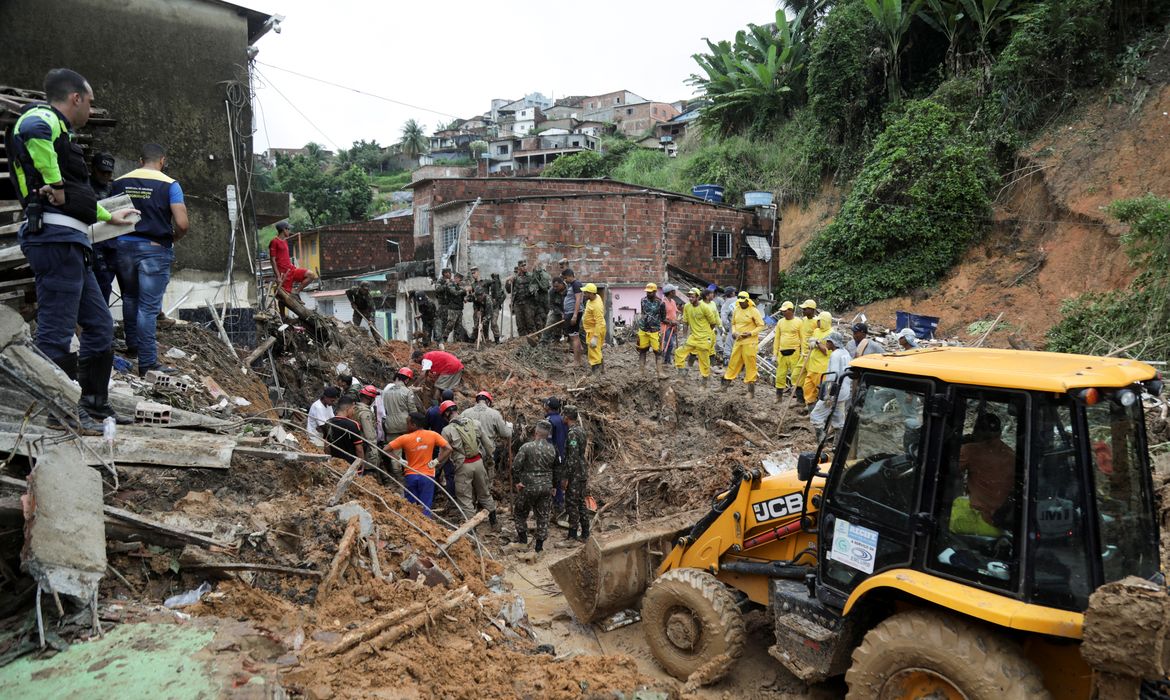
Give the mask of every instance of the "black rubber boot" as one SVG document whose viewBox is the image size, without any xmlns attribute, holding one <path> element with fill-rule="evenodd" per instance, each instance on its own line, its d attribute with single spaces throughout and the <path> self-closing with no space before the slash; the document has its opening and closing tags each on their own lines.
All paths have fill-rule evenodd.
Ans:
<svg viewBox="0 0 1170 700">
<path fill-rule="evenodd" d="M 590 527 L 588 521 L 581 522 L 580 535 L 579 540 L 584 541 L 588 540 L 590 535 Z"/>
<path fill-rule="evenodd" d="M 82 391 L 79 406 L 95 420 L 99 422 L 108 417 L 114 417 L 117 424 L 126 425 L 134 423 L 133 418 L 118 416 L 108 402 L 108 387 L 114 356 L 112 350 L 107 350 L 106 353 L 77 359 L 77 378 Z"/>
<path fill-rule="evenodd" d="M 489 523 L 492 528 L 496 528 L 498 525 L 498 519 L 497 512 L 493 510 L 489 512 Z"/>
<path fill-rule="evenodd" d="M 566 535 L 566 539 L 577 539 L 577 535 L 578 531 L 576 527 L 574 527 L 569 529 Z"/>
<path fill-rule="evenodd" d="M 526 532 L 519 534 L 517 541 L 521 544 L 528 544 L 528 537 Z"/>
<path fill-rule="evenodd" d="M 543 548 L 544 540 L 539 538 L 535 543 L 535 552 L 542 552 Z"/>
<path fill-rule="evenodd" d="M 70 379 L 76 381 L 78 377 L 77 373 L 78 363 L 78 356 L 75 354 L 69 354 L 61 357 L 50 358 Z"/>
</svg>

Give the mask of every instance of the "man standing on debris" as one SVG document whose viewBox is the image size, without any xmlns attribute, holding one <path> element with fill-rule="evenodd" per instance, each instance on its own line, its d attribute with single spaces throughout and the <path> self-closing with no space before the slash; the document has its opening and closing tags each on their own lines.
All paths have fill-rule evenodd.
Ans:
<svg viewBox="0 0 1170 700">
<path fill-rule="evenodd" d="M 377 387 L 373 385 L 366 385 L 360 390 L 357 401 L 354 405 L 354 419 L 360 427 L 360 432 L 368 453 L 369 461 L 372 465 L 377 462 L 374 448 L 378 443 L 377 421 L 373 404 L 379 393 Z"/>
<path fill-rule="evenodd" d="M 720 325 L 722 332 L 722 340 L 719 346 L 720 355 L 725 363 L 730 363 L 730 358 L 733 351 L 735 340 L 732 327 L 734 313 L 738 306 L 737 292 L 735 287 L 727 286 L 724 291 L 722 306 L 719 307 Z"/>
<path fill-rule="evenodd" d="M 163 173 L 167 163 L 165 150 L 159 144 L 143 145 L 139 168 L 115 179 L 111 191 L 113 195 L 126 193 L 143 215 L 132 232 L 117 238 L 117 277 L 122 299 L 123 325 L 128 351 L 132 353 L 137 350 L 138 373 L 140 377 L 152 370 L 174 372 L 172 368 L 160 366 L 158 359 L 156 328 L 174 257 L 173 245 L 187 234 L 189 223 L 183 192 L 178 182 Z"/>
<path fill-rule="evenodd" d="M 563 418 L 568 427 L 564 459 L 561 472 L 558 479 L 560 489 L 565 490 L 566 506 L 569 528 L 567 538 L 572 539 L 587 540 L 590 534 L 590 522 L 586 502 L 588 469 L 585 458 L 585 450 L 588 443 L 588 436 L 579 422 L 579 412 L 575 405 L 566 405 L 563 410 Z"/>
<path fill-rule="evenodd" d="M 287 240 L 290 236 L 290 225 L 286 220 L 276 223 L 276 235 L 269 244 L 269 256 L 275 274 L 283 290 L 291 294 L 299 294 L 303 287 L 317 279 L 318 275 L 314 271 L 294 266 L 291 261 Z"/>
<path fill-rule="evenodd" d="M 449 390 L 453 392 L 460 383 L 464 366 L 462 362 L 452 353 L 440 350 L 425 352 L 417 349 L 412 355 L 412 361 L 419 363 L 424 374 L 423 377 L 424 383 L 429 384 L 433 383 L 435 398 L 444 390 Z"/>
<path fill-rule="evenodd" d="M 374 307 L 370 291 L 369 281 L 363 281 L 358 285 L 354 286 L 347 290 L 346 295 L 351 304 L 353 312 L 351 321 L 356 327 L 360 327 L 364 321 L 373 329 Z"/>
<path fill-rule="evenodd" d="M 327 386 L 319 399 L 312 404 L 308 412 L 307 425 L 307 432 L 312 436 L 320 436 L 324 425 L 330 418 L 334 417 L 334 407 L 342 393 L 336 386 Z"/>
<path fill-rule="evenodd" d="M 546 419 L 536 422 L 533 439 L 522 446 L 513 460 L 513 485 L 515 492 L 513 503 L 513 517 L 518 545 L 528 545 L 527 519 L 530 512 L 534 512 L 536 521 L 535 536 L 535 552 L 541 552 L 548 532 L 548 525 L 552 510 L 553 486 L 554 473 L 557 467 L 557 452 L 548 439 L 553 428 Z"/>
<path fill-rule="evenodd" d="M 577 280 L 572 269 L 565 268 L 560 275 L 566 286 L 566 291 L 564 299 L 564 315 L 566 330 L 572 349 L 575 365 L 585 366 L 585 360 L 582 353 L 581 324 L 584 305 L 582 283 Z"/>
<path fill-rule="evenodd" d="M 492 273 L 490 279 L 489 287 L 493 305 L 493 314 L 491 320 L 491 327 L 494 339 L 496 343 L 500 343 L 502 338 L 500 330 L 502 319 L 502 312 L 506 296 L 503 284 L 498 273 Z"/>
<path fill-rule="evenodd" d="M 682 302 L 677 295 L 677 285 L 668 284 L 663 287 L 664 318 L 661 328 L 661 356 L 663 364 L 673 361 L 678 342 L 678 324 L 680 316 L 680 307 Z"/>
<path fill-rule="evenodd" d="M 839 431 L 844 425 L 845 411 L 851 397 L 851 378 L 846 374 L 852 357 L 845 348 L 845 340 L 841 333 L 833 331 L 823 340 L 830 351 L 827 368 L 823 375 L 822 382 L 827 383 L 826 389 L 820 392 L 815 405 L 810 414 L 810 420 L 815 430 L 818 443 L 823 440 L 830 425 Z"/>
<path fill-rule="evenodd" d="M 379 422 L 382 427 L 385 442 L 389 443 L 409 431 L 407 419 L 410 414 L 423 411 L 417 394 L 407 386 L 407 382 L 413 380 L 413 371 L 408 366 L 398 369 L 393 381 L 383 389 L 381 400 L 378 404 Z M 402 477 L 401 469 L 396 465 L 391 467 L 391 472 L 397 479 Z M 426 424 L 418 424 L 419 429 Z"/>
<path fill-rule="evenodd" d="M 794 305 L 791 301 L 785 301 L 780 306 L 781 316 L 776 322 L 774 340 L 774 354 L 776 370 L 775 377 L 776 397 L 778 401 L 782 399 L 786 390 L 793 386 L 791 376 L 796 374 L 801 354 L 801 321 L 795 318 Z"/>
<path fill-rule="evenodd" d="M 665 307 L 661 299 L 657 295 L 658 286 L 654 283 L 649 283 L 644 287 L 645 295 L 641 301 L 641 311 L 637 326 L 637 341 L 636 345 L 639 356 L 639 364 L 640 372 L 644 375 L 647 356 L 651 350 L 655 355 L 655 370 L 658 378 L 664 378 L 661 363 L 662 356 L 661 347 L 661 330 L 665 317 Z"/>
<path fill-rule="evenodd" d="M 604 372 L 602 348 L 607 336 L 607 327 L 604 303 L 598 294 L 596 285 L 592 283 L 583 285 L 582 290 L 586 302 L 583 320 L 583 328 L 587 350 L 588 362 L 592 373 Z"/>
<path fill-rule="evenodd" d="M 495 447 L 490 465 L 495 466 L 503 465 L 505 459 L 506 447 L 512 436 L 512 424 L 504 420 L 500 412 L 493 407 L 494 400 L 492 394 L 487 391 L 479 391 L 476 396 L 476 404 L 461 413 L 464 417 L 477 421 Z M 494 481 L 495 475 L 489 468 L 488 477 L 489 488 Z"/>
<path fill-rule="evenodd" d="M 447 310 L 450 304 L 451 289 L 453 282 L 451 268 L 444 268 L 439 279 L 435 281 L 435 304 L 437 308 L 437 320 L 438 342 L 444 343 L 451 330 L 447 322 Z"/>
<path fill-rule="evenodd" d="M 454 342 L 462 342 L 466 340 L 466 331 L 463 325 L 464 306 L 469 292 L 464 285 L 464 279 L 462 273 L 455 273 L 448 285 L 446 306 L 444 311 L 445 321 L 444 332 L 439 342 L 445 343 L 449 337 Z"/>
<path fill-rule="evenodd" d="M 424 344 L 430 344 L 434 339 L 436 309 L 434 304 L 424 292 L 420 291 L 414 291 L 411 295 L 415 303 L 418 313 L 414 318 L 420 322 L 422 338 Z"/>
<path fill-rule="evenodd" d="M 547 295 L 547 313 L 544 319 L 544 325 L 549 328 L 542 334 L 542 342 L 547 344 L 559 340 L 564 333 L 567 324 L 564 312 L 564 301 L 567 291 L 563 278 L 558 276 L 552 282 L 552 286 Z"/>
<path fill-rule="evenodd" d="M 518 335 L 523 336 L 539 329 L 539 327 L 532 327 L 533 312 L 530 295 L 530 287 L 531 281 L 528 274 L 526 261 L 522 260 L 517 263 L 513 276 L 507 282 L 512 299 L 512 305 L 513 319 Z"/>
<path fill-rule="evenodd" d="M 38 103 L 27 106 L 11 129 L 7 153 L 18 196 L 25 209 L 25 219 L 18 231 L 18 243 L 34 276 L 37 301 L 36 347 L 82 387 L 77 422 L 88 432 L 103 429 L 99 421 L 108 416 L 117 417 L 108 403 L 108 384 L 113 361 L 113 320 L 92 270 L 89 225 L 102 221 L 128 225 L 137 213 L 131 208 L 110 213 L 100 206 L 89 182 L 88 169 L 80 147 L 75 145 L 73 129 L 84 126 L 89 118 L 94 93 L 85 78 L 70 69 L 53 69 L 45 76 L 44 87 L 48 104 Z M 76 355 L 71 350 L 72 336 L 79 327 L 80 349 Z"/>
<path fill-rule="evenodd" d="M 550 307 L 552 280 L 548 272 L 538 260 L 530 276 L 530 291 L 534 305 L 533 333 L 549 324 L 546 321 Z"/>
<path fill-rule="evenodd" d="M 473 306 L 473 327 L 471 335 L 471 341 L 477 341 L 490 342 L 489 333 L 492 326 L 492 319 L 496 316 L 490 293 L 490 288 L 482 282 L 473 286 L 471 299 Z"/>
<path fill-rule="evenodd" d="M 445 401 L 440 407 L 440 412 L 448 423 L 441 434 L 451 447 L 450 458 L 455 467 L 455 497 L 465 519 L 470 518 L 481 508 L 488 511 L 490 524 L 495 528 L 497 521 L 496 505 L 490 491 L 486 465 L 490 460 L 494 446 L 481 425 L 477 421 L 460 415 L 456 404 L 452 401 Z"/>
<path fill-rule="evenodd" d="M 711 372 L 711 359 L 716 338 L 715 331 L 720 321 L 713 307 L 702 302 L 699 288 L 692 288 L 689 293 L 689 303 L 682 307 L 682 322 L 689 330 L 686 343 L 675 352 L 674 363 L 680 374 L 684 370 L 687 357 L 692 354 L 697 357 L 700 375 L 705 387 Z"/>
<path fill-rule="evenodd" d="M 550 397 L 545 402 L 547 410 L 545 419 L 549 422 L 551 429 L 548 440 L 554 447 L 557 454 L 558 464 L 563 464 L 565 457 L 565 453 L 567 438 L 567 427 L 560 413 L 562 404 L 561 400 L 556 397 Z M 564 492 L 558 483 L 555 495 L 555 505 L 560 506 L 563 502 Z"/>
<path fill-rule="evenodd" d="M 734 344 L 728 366 L 723 378 L 723 388 L 736 379 L 741 369 L 744 369 L 744 380 L 748 387 L 749 395 L 754 396 L 757 371 L 758 336 L 765 326 L 760 313 L 752 301 L 748 292 L 744 291 L 738 294 L 738 301 L 734 308 L 731 325 L 731 334 Z"/>
<path fill-rule="evenodd" d="M 406 460 L 404 483 L 408 502 L 416 503 L 422 505 L 426 516 L 431 518 L 435 489 L 435 471 L 437 466 L 447 461 L 451 453 L 451 448 L 447 442 L 440 434 L 425 428 L 426 419 L 424 415 L 418 412 L 410 412 L 406 419 L 406 432 L 386 444 L 389 451 L 402 451 Z M 438 450 L 437 458 L 434 454 Z"/>
<path fill-rule="evenodd" d="M 817 327 L 817 305 L 814 299 L 807 299 L 799 305 L 800 310 L 801 336 L 801 350 L 797 368 L 793 373 L 792 380 L 794 387 L 794 399 L 803 400 L 803 381 L 809 355 L 809 341 Z"/>
<path fill-rule="evenodd" d="M 822 376 L 828 369 L 829 356 L 831 352 L 824 340 L 832 331 L 833 318 L 831 314 L 826 311 L 818 315 L 811 337 L 807 341 L 808 355 L 802 387 L 805 411 L 811 410 L 817 400 Z"/>
<path fill-rule="evenodd" d="M 93 244 L 94 257 L 93 262 L 94 274 L 104 299 L 109 303 L 117 268 L 117 243 L 115 238 Z M 110 197 L 115 163 L 115 159 L 110 153 L 96 153 L 92 159 L 90 185 L 99 201 Z"/>
<path fill-rule="evenodd" d="M 323 431 L 328 453 L 331 457 L 338 458 L 351 462 L 355 460 L 363 460 L 363 464 L 359 466 L 357 472 L 360 476 L 364 472 L 365 446 L 360 433 L 361 428 L 357 422 L 353 420 L 355 409 L 355 402 L 348 395 L 339 398 L 336 404 L 336 414 L 325 422 Z"/>
<path fill-rule="evenodd" d="M 886 351 L 879 343 L 868 336 L 868 327 L 866 323 L 860 322 L 852 325 L 852 339 L 846 344 L 846 348 L 854 358 L 870 354 L 882 354 Z"/>
</svg>

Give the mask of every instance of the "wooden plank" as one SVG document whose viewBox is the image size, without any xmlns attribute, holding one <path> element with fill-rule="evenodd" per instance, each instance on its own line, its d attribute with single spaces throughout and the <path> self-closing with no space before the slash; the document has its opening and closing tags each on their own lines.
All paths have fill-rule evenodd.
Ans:
<svg viewBox="0 0 1170 700">
<path fill-rule="evenodd" d="M 120 426 L 113 444 L 113 462 L 120 466 L 136 466 L 174 468 L 230 469 L 235 439 L 211 435 L 189 434 L 182 436 L 181 450 L 174 437 L 159 435 L 157 430 L 138 428 L 141 432 L 150 432 L 151 436 L 129 433 L 134 428 L 130 426 Z M 80 438 L 87 449 L 79 450 L 78 459 L 91 466 L 101 465 L 98 455 L 108 460 L 110 456 L 109 448 L 101 436 L 86 436 Z M 18 433 L 0 432 L 0 453 L 14 452 L 27 456 L 32 452 L 35 458 L 38 451 L 35 447 L 31 448 L 27 440 L 18 440 Z"/>
</svg>

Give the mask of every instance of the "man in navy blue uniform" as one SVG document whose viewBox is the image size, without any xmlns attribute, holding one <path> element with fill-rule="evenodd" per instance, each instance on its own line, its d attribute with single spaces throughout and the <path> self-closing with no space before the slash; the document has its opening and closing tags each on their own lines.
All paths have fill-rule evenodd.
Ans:
<svg viewBox="0 0 1170 700">
<path fill-rule="evenodd" d="M 94 92 L 84 77 L 70 69 L 51 69 L 43 82 L 47 102 L 28 105 L 5 137 L 12 178 L 27 218 L 18 231 L 18 242 L 34 275 L 37 298 L 36 346 L 82 387 L 77 419 L 83 431 L 100 430 L 103 417 L 117 417 L 108 403 L 108 385 L 113 359 L 113 321 L 93 272 L 89 226 L 101 220 L 123 225 L 131 223 L 136 213 L 132 208 L 110 213 L 97 203 L 82 149 L 74 140 L 73 130 L 88 123 Z M 71 353 L 71 341 L 76 328 L 80 328 L 78 354 Z"/>
<path fill-rule="evenodd" d="M 157 144 L 147 144 L 143 147 L 140 167 L 114 180 L 111 194 L 128 193 L 142 217 L 132 232 L 119 237 L 117 243 L 117 278 L 122 296 L 123 324 L 128 352 L 137 354 L 139 376 L 153 370 L 172 371 L 158 363 L 156 327 L 174 256 L 173 245 L 187 233 L 189 224 L 183 193 L 179 183 L 163 173 L 167 161 L 165 149 Z"/>
</svg>

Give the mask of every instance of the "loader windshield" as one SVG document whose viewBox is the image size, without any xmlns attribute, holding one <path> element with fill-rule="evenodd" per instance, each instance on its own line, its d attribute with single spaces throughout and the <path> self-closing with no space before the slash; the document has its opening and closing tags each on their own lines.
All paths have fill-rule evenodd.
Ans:
<svg viewBox="0 0 1170 700">
<path fill-rule="evenodd" d="M 1118 397 L 1112 397 L 1097 404 L 1085 407 L 1090 456 L 1096 501 L 1103 577 L 1103 584 L 1131 575 L 1147 578 L 1158 572 L 1157 530 L 1152 509 L 1153 503 L 1141 429 L 1142 413 L 1140 402 L 1135 399 L 1126 407 Z"/>
</svg>

